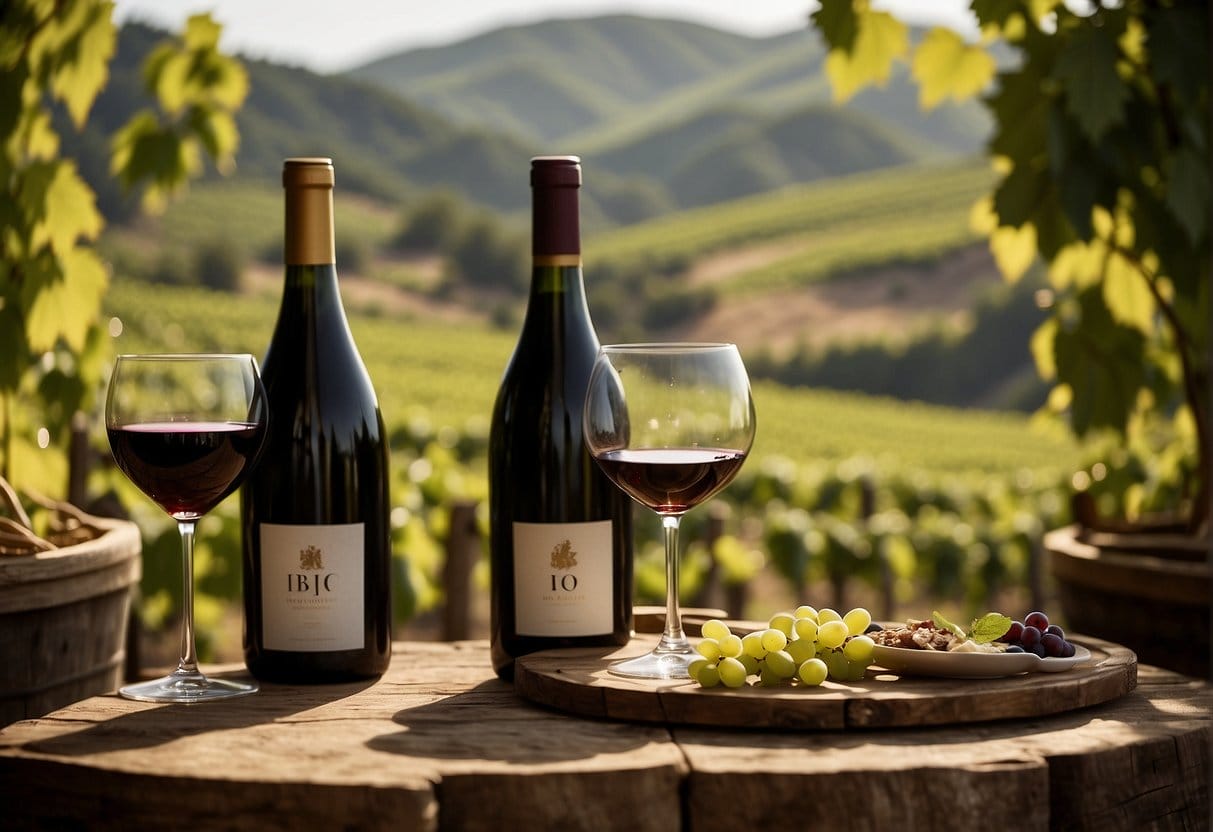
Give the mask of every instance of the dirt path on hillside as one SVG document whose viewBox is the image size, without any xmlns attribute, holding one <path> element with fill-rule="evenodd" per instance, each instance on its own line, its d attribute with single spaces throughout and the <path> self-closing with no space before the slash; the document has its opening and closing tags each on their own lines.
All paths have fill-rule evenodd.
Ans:
<svg viewBox="0 0 1213 832">
<path fill-rule="evenodd" d="M 462 304 L 437 301 L 423 294 L 403 288 L 392 283 L 355 273 L 340 271 L 340 290 L 347 312 L 358 312 L 391 317 L 423 317 L 454 323 L 480 322 L 486 319 L 484 315 Z M 280 295 L 282 288 L 282 269 L 257 264 L 244 273 L 245 289 L 255 294 Z M 442 263 L 436 258 L 431 262 L 414 261 L 410 265 L 424 275 L 430 271 L 440 270 Z M 372 274 L 376 271 L 373 265 L 368 271 Z M 437 274 L 427 276 L 437 279 Z"/>
<path fill-rule="evenodd" d="M 804 342 L 817 348 L 829 343 L 884 338 L 897 341 L 939 321 L 961 324 L 982 292 L 999 283 L 999 275 L 984 244 L 976 244 L 949 254 L 935 263 L 921 266 L 888 266 L 801 288 L 726 298 L 700 320 L 676 331 L 653 333 L 654 338 L 736 342 L 744 350 L 766 348 L 782 356 Z M 382 280 L 342 271 L 341 292 L 348 311 L 388 316 L 423 317 L 455 323 L 484 323 L 487 314 L 457 300 L 442 301 Z M 804 243 L 776 241 L 718 254 L 695 263 L 686 278 L 695 285 L 709 285 L 790 256 Z M 277 296 L 281 293 L 281 270 L 257 264 L 245 273 L 246 288 L 253 293 Z M 409 263 L 423 275 L 442 266 L 437 261 Z"/>
<path fill-rule="evenodd" d="M 807 287 L 766 293 L 752 298 L 730 295 L 699 321 L 678 333 L 678 337 L 699 340 L 729 340 L 747 350 L 765 346 L 780 356 L 803 342 L 813 345 L 880 338 L 901 339 L 936 321 L 962 322 L 981 293 L 1001 279 L 984 243 L 961 249 L 928 266 L 891 266 Z M 731 252 L 716 259 L 740 269 L 756 268 L 766 262 L 755 253 Z M 701 279 L 718 280 L 728 276 L 706 262 L 696 267 Z M 761 247 L 761 255 L 770 258 L 781 256 L 775 245 Z"/>
</svg>

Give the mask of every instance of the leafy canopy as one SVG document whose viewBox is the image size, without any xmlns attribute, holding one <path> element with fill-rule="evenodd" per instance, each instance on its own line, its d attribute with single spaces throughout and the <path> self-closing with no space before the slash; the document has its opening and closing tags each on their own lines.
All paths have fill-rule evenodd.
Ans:
<svg viewBox="0 0 1213 832">
<path fill-rule="evenodd" d="M 105 86 L 116 40 L 112 3 L 95 0 L 9 0 L 0 7 L 0 415 L 0 473 L 11 477 L 15 445 L 28 445 L 39 427 L 55 439 L 61 438 L 73 414 L 86 406 L 101 379 L 106 343 L 98 319 L 108 280 L 108 271 L 91 245 L 105 227 L 94 196 L 72 159 L 62 157 L 52 114 L 60 107 L 77 130 L 84 126 L 96 96 Z M 145 81 L 159 108 L 139 112 L 113 141 L 112 171 L 130 188 L 146 185 L 144 204 L 155 207 L 199 170 L 204 151 L 221 166 L 229 165 L 239 142 L 233 115 L 249 91 L 242 65 L 217 51 L 220 27 L 205 14 L 190 18 L 183 35 L 159 46 L 145 65 Z M 55 489 L 58 484 L 39 483 L 42 488 Z"/>
<path fill-rule="evenodd" d="M 1097 0 L 1081 13 L 1057 0 L 972 0 L 970 8 L 982 29 L 982 43 L 970 45 L 949 30 L 933 29 L 910 51 L 900 25 L 862 0 L 824 0 L 812 18 L 830 48 L 827 64 L 837 97 L 847 98 L 868 83 L 883 83 L 896 61 L 908 60 L 924 108 L 980 94 L 996 123 L 988 148 L 999 179 L 991 194 L 973 207 L 973 226 L 986 234 L 996 262 L 1008 280 L 1019 280 L 1038 259 L 1046 265 L 1052 313 L 1029 344 L 1041 375 L 1056 385 L 1050 403 L 1080 437 L 1116 436 L 1131 447 L 1149 449 L 1148 434 L 1161 422 L 1170 422 L 1169 441 L 1184 447 L 1173 476 L 1184 481 L 1193 527 L 1204 524 L 1213 457 L 1208 424 L 1209 383 L 1210 182 L 1208 5 L 1200 0 Z M 986 48 L 997 40 L 1010 48 L 1015 58 L 1000 70 Z M 1128 513 L 1157 507 L 1136 498 Z"/>
</svg>

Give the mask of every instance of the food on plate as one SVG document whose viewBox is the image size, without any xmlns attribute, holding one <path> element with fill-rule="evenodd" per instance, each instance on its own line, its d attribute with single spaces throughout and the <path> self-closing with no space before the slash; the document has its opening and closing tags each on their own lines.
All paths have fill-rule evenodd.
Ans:
<svg viewBox="0 0 1213 832">
<path fill-rule="evenodd" d="M 871 624 L 871 614 L 864 608 L 855 608 L 843 615 L 832 609 L 819 610 L 803 604 L 792 613 L 780 612 L 771 617 L 766 628 L 737 637 L 724 622 L 714 619 L 704 623 L 701 630 L 704 637 L 696 647 L 700 657 L 689 664 L 689 676 L 705 689 L 720 686 L 735 688 L 745 687 L 753 676 L 761 686 L 783 686 L 794 683 L 802 687 L 819 686 L 829 677 L 837 681 L 861 681 L 873 659 L 876 644 L 866 633 Z"/>
<path fill-rule="evenodd" d="M 900 648 L 951 652 L 1014 653 L 1030 652 L 1042 658 L 1069 658 L 1075 655 L 1076 647 L 1067 640 L 1061 627 L 1051 623 L 1044 612 L 1034 611 L 1025 616 L 1023 621 L 1012 619 L 1000 613 L 991 612 L 972 622 L 967 630 L 949 621 L 936 610 L 929 619 L 920 620 L 909 619 L 905 625 L 877 629 L 869 634 L 877 645 Z"/>
</svg>

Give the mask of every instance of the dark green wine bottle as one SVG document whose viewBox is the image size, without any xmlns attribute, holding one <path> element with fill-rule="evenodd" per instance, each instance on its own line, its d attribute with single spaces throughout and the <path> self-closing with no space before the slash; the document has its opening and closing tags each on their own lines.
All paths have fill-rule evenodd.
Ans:
<svg viewBox="0 0 1213 832">
<path fill-rule="evenodd" d="M 514 658 L 537 650 L 559 647 L 627 644 L 632 628 L 632 505 L 630 499 L 612 484 L 590 457 L 582 438 L 582 405 L 599 346 L 586 301 L 580 250 L 578 195 L 582 171 L 578 157 L 536 157 L 530 166 L 533 201 L 533 273 L 525 320 L 514 352 L 505 370 L 493 411 L 489 449 L 492 663 L 500 678 L 512 679 Z"/>
<path fill-rule="evenodd" d="M 333 167 L 330 159 L 286 159 L 282 176 L 286 197 L 285 236 L 285 285 L 278 319 L 261 368 L 270 415 L 266 443 L 260 462 L 243 487 L 241 495 L 245 609 L 244 654 L 249 670 L 260 680 L 314 684 L 380 676 L 388 667 L 391 649 L 391 614 L 388 455 L 384 425 L 371 381 L 351 335 L 338 289 L 333 232 Z"/>
</svg>

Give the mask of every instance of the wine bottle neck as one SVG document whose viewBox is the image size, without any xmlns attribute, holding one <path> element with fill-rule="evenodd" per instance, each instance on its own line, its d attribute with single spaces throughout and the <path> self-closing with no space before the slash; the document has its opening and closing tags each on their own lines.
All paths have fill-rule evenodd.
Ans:
<svg viewBox="0 0 1213 832">
<path fill-rule="evenodd" d="M 573 157 L 540 157 L 532 161 L 532 250 L 533 262 L 536 267 L 581 267 L 581 254 L 579 220 L 579 205 L 580 167 Z"/>
<path fill-rule="evenodd" d="M 323 296 L 335 295 L 339 301 L 339 295 L 336 268 L 334 264 L 323 264 L 305 265 L 288 263 L 284 268 L 286 288 Z"/>
<path fill-rule="evenodd" d="M 288 159 L 284 167 L 283 184 L 286 192 L 285 213 L 284 263 L 288 266 L 335 264 L 335 248 L 333 224 L 333 195 L 334 177 L 331 162 L 326 159 Z"/>
<path fill-rule="evenodd" d="M 570 265 L 542 265 L 537 258 L 532 270 L 531 294 L 532 298 L 545 295 L 560 295 L 565 303 L 578 302 L 584 304 L 585 300 L 584 284 L 582 270 L 579 263 Z"/>
</svg>

